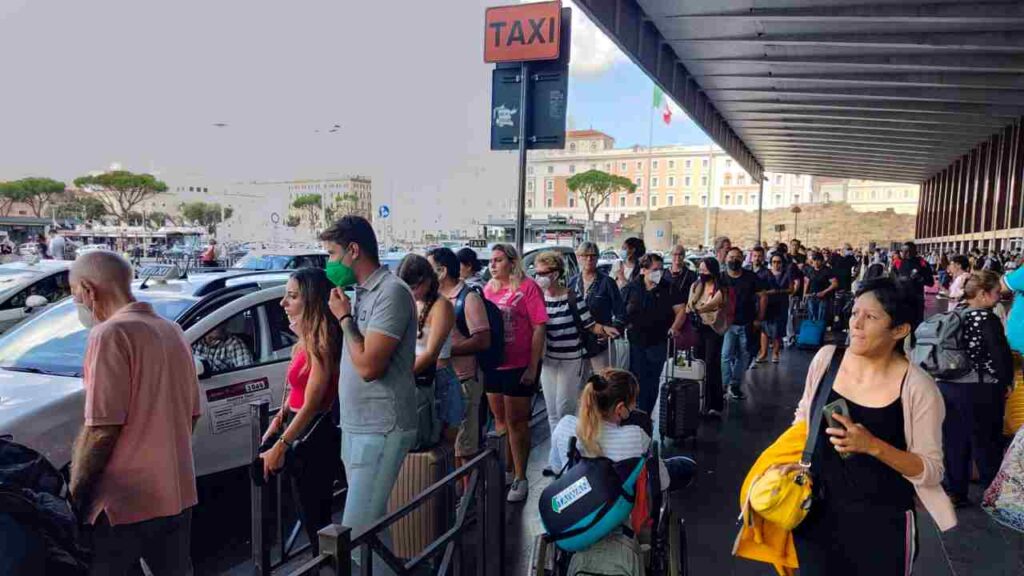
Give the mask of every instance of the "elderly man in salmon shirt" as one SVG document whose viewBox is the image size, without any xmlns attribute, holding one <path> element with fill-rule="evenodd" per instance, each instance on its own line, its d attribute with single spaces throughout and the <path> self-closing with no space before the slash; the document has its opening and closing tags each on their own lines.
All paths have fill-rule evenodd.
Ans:
<svg viewBox="0 0 1024 576">
<path fill-rule="evenodd" d="M 94 553 L 91 575 L 124 575 L 143 558 L 154 575 L 187 575 L 193 573 L 189 554 L 191 509 L 198 502 L 190 436 L 201 411 L 198 384 L 191 353 L 180 326 L 157 315 L 150 304 L 136 301 L 131 293 L 132 270 L 127 260 L 112 252 L 100 251 L 80 256 L 71 269 L 70 284 L 81 322 L 90 330 L 84 365 L 85 422 L 73 450 L 70 489 L 82 521 L 90 527 Z"/>
</svg>

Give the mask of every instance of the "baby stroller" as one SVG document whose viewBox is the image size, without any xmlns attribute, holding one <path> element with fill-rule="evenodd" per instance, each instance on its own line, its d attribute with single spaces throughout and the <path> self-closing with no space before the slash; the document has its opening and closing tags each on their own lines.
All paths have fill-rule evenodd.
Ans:
<svg viewBox="0 0 1024 576">
<path fill-rule="evenodd" d="M 646 473 L 637 475 L 632 496 L 636 506 L 645 506 L 633 510 L 630 520 L 636 520 L 634 513 L 646 518 L 641 523 L 644 527 L 637 532 L 623 526 L 617 526 L 614 530 L 635 538 L 639 545 L 645 573 L 650 576 L 687 576 L 687 548 L 684 520 L 673 512 L 670 505 L 663 496 L 659 471 L 660 452 L 658 443 L 653 440 L 645 457 L 636 459 Z M 530 561 L 530 576 L 567 576 L 574 552 L 567 551 L 547 533 L 542 533 L 535 538 Z M 579 463 L 580 458 L 573 439 L 570 449 L 568 469 Z M 627 477 L 623 490 L 630 492 L 630 484 Z M 620 464 L 632 469 L 633 462 L 626 461 Z M 546 498 L 542 495 L 540 505 L 544 506 Z M 606 538 L 619 533 L 613 532 L 601 537 Z"/>
</svg>

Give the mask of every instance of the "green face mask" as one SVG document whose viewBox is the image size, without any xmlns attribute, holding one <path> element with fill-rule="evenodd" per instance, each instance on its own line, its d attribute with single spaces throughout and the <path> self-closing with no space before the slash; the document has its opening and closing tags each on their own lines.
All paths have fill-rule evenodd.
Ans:
<svg viewBox="0 0 1024 576">
<path fill-rule="evenodd" d="M 352 268 L 339 261 L 329 261 L 326 265 L 325 271 L 328 278 L 334 285 L 340 288 L 346 288 L 356 283 L 356 279 L 355 274 Z"/>
</svg>

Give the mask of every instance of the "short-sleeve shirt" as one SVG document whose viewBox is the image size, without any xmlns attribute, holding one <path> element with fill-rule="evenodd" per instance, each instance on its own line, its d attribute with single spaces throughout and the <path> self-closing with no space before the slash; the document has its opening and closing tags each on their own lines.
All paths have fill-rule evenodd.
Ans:
<svg viewBox="0 0 1024 576">
<path fill-rule="evenodd" d="M 176 515 L 197 503 L 192 447 L 192 422 L 200 413 L 199 387 L 191 351 L 179 326 L 158 316 L 149 303 L 134 302 L 126 306 L 90 331 L 84 363 L 85 426 L 120 426 L 121 430 L 108 463 L 101 476 L 85 519 L 86 523 L 94 524 L 101 513 L 105 513 L 111 525 L 131 524 L 155 518 Z"/>
<path fill-rule="evenodd" d="M 480 293 L 470 288 L 465 297 L 464 304 L 464 310 L 466 325 L 469 335 L 464 335 L 457 325 L 452 329 L 451 338 L 453 346 L 459 346 L 473 336 L 490 329 L 486 312 Z M 461 380 L 476 378 L 478 366 L 475 354 L 461 356 L 453 354 L 451 361 L 457 376 Z M 457 305 L 458 297 L 466 286 L 462 281 L 455 286 L 451 292 L 445 295 L 453 306 Z"/>
<path fill-rule="evenodd" d="M 602 429 L 599 441 L 603 456 L 615 462 L 643 456 L 651 443 L 651 439 L 643 429 L 638 426 L 630 425 L 622 426 L 602 419 Z M 577 435 L 578 418 L 573 415 L 566 415 L 559 421 L 551 436 L 551 442 L 554 448 L 555 461 L 553 462 L 559 469 L 565 465 L 571 439 Z M 670 479 L 664 463 L 660 462 L 660 476 L 662 489 L 669 487 Z M 586 450 L 582 442 L 577 442 L 577 448 L 583 457 L 595 457 Z"/>
<path fill-rule="evenodd" d="M 413 296 L 407 285 L 383 268 L 379 268 L 357 287 L 352 312 L 361 334 L 366 338 L 373 331 L 399 341 L 383 375 L 378 379 L 367 382 L 360 375 L 353 363 L 347 339 L 343 348 L 340 367 L 339 396 L 341 427 L 344 432 L 368 434 L 385 434 L 395 430 L 412 430 L 416 428 L 416 403 L 413 371 L 417 331 L 417 313 Z"/>
<path fill-rule="evenodd" d="M 809 293 L 813 294 L 826 290 L 830 285 L 832 279 L 836 278 L 835 274 L 830 269 L 823 267 L 819 270 L 814 270 L 811 266 L 805 269 L 805 275 L 809 283 Z"/>
<path fill-rule="evenodd" d="M 507 288 L 495 290 L 490 282 L 485 288 L 485 297 L 501 309 L 504 325 L 504 334 L 505 342 L 503 363 L 498 370 L 507 370 L 528 367 L 531 357 L 533 326 L 546 324 L 548 318 L 541 290 L 532 279 L 524 278 L 516 289 Z"/>
<path fill-rule="evenodd" d="M 582 357 L 582 345 L 578 328 L 570 306 L 568 293 L 558 297 L 544 296 L 548 318 L 546 325 L 546 353 L 545 357 L 554 360 L 574 360 Z M 581 325 L 585 329 L 590 329 L 595 323 L 584 300 L 578 298 L 575 302 Z"/>
<path fill-rule="evenodd" d="M 764 289 L 756 274 L 747 269 L 742 269 L 740 276 L 735 278 L 731 277 L 726 271 L 721 275 L 723 287 L 729 287 L 729 296 L 735 300 L 735 313 L 732 325 L 747 325 L 755 320 L 757 301 L 756 293 Z"/>
<path fill-rule="evenodd" d="M 1014 299 L 1007 323 L 1006 331 L 1008 340 L 1012 349 L 1024 354 L 1024 268 L 1020 268 L 1004 276 L 1004 281 L 1009 288 L 1014 291 Z"/>
</svg>

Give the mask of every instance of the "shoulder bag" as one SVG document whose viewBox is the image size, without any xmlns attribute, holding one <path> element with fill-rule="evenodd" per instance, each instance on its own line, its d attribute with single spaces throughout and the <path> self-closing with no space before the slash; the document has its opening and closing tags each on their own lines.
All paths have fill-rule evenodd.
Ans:
<svg viewBox="0 0 1024 576">
<path fill-rule="evenodd" d="M 766 521 L 770 522 L 787 531 L 792 531 L 806 518 L 812 503 L 812 479 L 810 471 L 811 463 L 818 439 L 823 413 L 823 409 L 834 383 L 844 352 L 837 347 L 832 356 L 829 368 L 823 376 L 815 393 L 808 416 L 808 426 L 807 437 L 800 462 L 800 469 L 784 472 L 782 467 L 773 467 L 764 472 L 751 486 L 747 497 L 750 507 Z"/>
<path fill-rule="evenodd" d="M 596 356 L 600 354 L 605 350 L 605 346 L 601 344 L 597 335 L 584 327 L 577 305 L 577 298 L 574 290 L 570 288 L 567 292 L 568 305 L 574 321 L 579 337 L 584 358 L 588 359 Z"/>
</svg>

